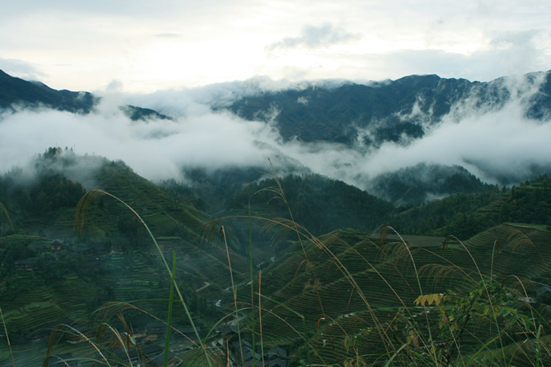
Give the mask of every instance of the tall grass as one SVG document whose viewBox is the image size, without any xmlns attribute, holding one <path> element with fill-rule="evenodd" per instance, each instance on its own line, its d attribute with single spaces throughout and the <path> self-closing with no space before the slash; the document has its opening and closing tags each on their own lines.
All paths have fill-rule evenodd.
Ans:
<svg viewBox="0 0 551 367">
<path fill-rule="evenodd" d="M 3 324 L 4 336 L 6 338 L 6 342 L 8 346 L 11 359 L 13 366 L 15 366 L 15 363 L 12 349 L 11 344 L 9 337 L 8 332 L 4 318 L 4 317 L 0 304 L 0 318 Z M 15 232 L 14 227 L 8 212 L 4 205 L 0 202 L 0 208 L 8 220 L 12 229 L 13 232 Z M 1 240 L 2 234 L 0 234 L 0 250 L 2 244 Z"/>
<path fill-rule="evenodd" d="M 494 273 L 495 254 L 499 248 L 495 241 L 491 253 L 490 274 L 486 276 L 468 246 L 452 235 L 442 243 L 442 253 L 412 247 L 395 231 L 401 240 L 397 243 L 385 244 L 385 237 L 392 228 L 383 228 L 378 248 L 383 258 L 405 279 L 416 281 L 418 290 L 414 303 L 410 303 L 395 288 L 380 269 L 360 254 L 353 245 L 344 243 L 352 251 L 358 254 L 357 261 L 363 261 L 369 269 L 379 276 L 390 292 L 396 296 L 397 304 L 402 306 L 390 320 L 382 320 L 356 278 L 359 274 L 351 272 L 338 253 L 332 251 L 326 239 L 317 238 L 294 221 L 290 207 L 277 177 L 273 177 L 277 186 L 269 189 L 288 206 L 290 219 L 280 218 L 271 219 L 253 218 L 265 222 L 264 230 L 269 231 L 275 228 L 293 232 L 297 235 L 314 289 L 322 314 L 317 323 L 333 319 L 324 309 L 323 302 L 332 302 L 322 298 L 306 244 L 315 246 L 331 261 L 363 302 L 372 327 L 355 335 L 349 335 L 349 331 L 340 326 L 345 336 L 345 349 L 354 338 L 354 356 L 337 358 L 333 362 L 355 365 L 447 366 L 454 365 L 497 365 L 501 366 L 520 365 L 540 366 L 549 361 L 550 352 L 549 339 L 545 334 L 550 328 L 545 316 L 530 303 L 526 287 L 531 283 L 513 275 L 518 280 L 518 287 L 506 286 L 506 278 L 498 279 Z M 421 276 L 422 272 L 436 274 L 432 286 L 449 278 L 454 282 L 463 279 L 468 282 L 461 287 L 438 293 L 424 292 L 423 282 L 427 285 L 428 279 Z M 460 245 L 459 250 L 471 260 L 471 264 L 464 267 L 457 265 L 444 256 L 451 240 Z M 376 333 L 377 344 L 380 352 L 360 355 L 361 345 L 371 337 Z M 442 260 L 444 263 L 424 264 L 420 272 L 414 252 Z M 206 228 L 213 228 L 237 217 L 219 218 L 207 224 Z M 407 262 L 414 270 L 407 275 L 398 269 L 397 264 Z M 305 343 L 309 347 L 320 336 L 316 335 Z M 276 306 L 288 307 L 272 299 Z M 320 358 L 321 364 L 333 363 Z M 414 307 L 422 307 L 421 315 Z M 256 312 L 261 315 L 260 304 Z M 418 323 L 417 315 L 424 321 Z"/>
<path fill-rule="evenodd" d="M 131 211 L 138 219 L 147 231 L 157 250 L 171 280 L 171 293 L 169 303 L 169 309 L 167 327 L 167 335 L 165 343 L 165 353 L 169 348 L 170 320 L 172 316 L 172 289 L 176 290 L 179 300 L 183 307 L 190 323 L 194 331 L 195 335 L 200 347 L 203 351 L 209 366 L 212 366 L 211 359 L 195 325 L 189 309 L 179 288 L 174 278 L 175 274 L 175 256 L 172 270 L 168 264 L 160 247 L 151 231 L 147 225 L 136 211 L 126 203 L 117 197 L 111 194 L 101 190 L 92 190 L 85 194 L 78 203 L 75 218 L 75 229 L 82 231 L 86 220 L 86 216 L 94 200 L 101 195 L 106 195 L 114 199 L 119 202 Z M 166 366 L 167 362 L 165 357 L 164 365 Z"/>
<path fill-rule="evenodd" d="M 231 278 L 233 302 L 231 312 L 234 320 L 238 320 L 240 311 L 250 309 L 249 317 L 237 324 L 240 349 L 244 338 L 251 338 L 255 351 L 258 339 L 262 358 L 253 362 L 265 365 L 264 353 L 266 346 L 279 343 L 266 335 L 266 328 L 273 328 L 276 321 L 281 331 L 290 330 L 295 346 L 290 363 L 306 365 L 385 366 L 544 366 L 550 362 L 551 351 L 547 315 L 531 303 L 528 290 L 533 284 L 515 275 L 499 278 L 494 272 L 500 246 L 494 241 L 487 275 L 469 246 L 452 236 L 445 240 L 440 251 L 414 247 L 390 227 L 385 227 L 380 234 L 379 243 L 366 238 L 356 243 L 348 243 L 339 233 L 316 237 L 294 220 L 290 205 L 277 176 L 273 176 L 277 186 L 267 189 L 287 205 L 289 218 L 266 218 L 251 216 L 250 207 L 247 215 L 218 218 L 204 225 L 204 239 L 213 242 L 217 233 L 225 246 Z M 294 273 L 289 292 L 297 296 L 288 300 L 276 295 L 263 294 L 264 283 L 272 279 L 261 271 L 256 272 L 253 263 L 253 241 L 249 233 L 250 277 L 250 302 L 239 301 L 239 289 L 234 282 L 225 228 L 233 220 L 263 221 L 263 232 L 274 232 L 276 237 L 289 232 L 295 236 L 303 259 Z M 174 289 L 195 332 L 197 344 L 205 358 L 194 363 L 208 365 L 229 365 L 232 358 L 237 365 L 244 365 L 243 349 L 239 356 L 231 357 L 227 341 L 224 360 L 219 359 L 220 350 L 206 345 L 213 328 L 203 340 L 198 333 L 175 276 L 175 255 L 172 267 L 168 265 L 154 236 L 137 212 L 114 195 L 98 190 L 92 190 L 79 201 L 75 221 L 77 229 L 82 230 L 92 202 L 100 195 L 106 195 L 122 203 L 140 220 L 159 253 L 171 280 L 164 366 L 167 361 Z M 328 298 L 333 283 L 327 280 L 327 269 L 334 269 L 336 279 L 342 279 L 351 289 L 346 310 L 334 311 L 335 299 Z M 99 327 L 109 332 L 118 345 L 128 352 L 130 333 L 123 334 L 103 322 Z M 307 313 L 309 307 L 291 302 L 301 297 L 315 300 L 320 313 L 314 316 Z M 84 336 L 102 357 L 95 362 L 109 366 L 112 361 L 101 353 L 100 343 Z M 293 291 L 295 283 L 308 277 L 313 290 Z M 393 230 L 400 238 L 399 242 L 386 241 L 387 234 Z M 218 321 L 212 328 L 227 322 L 225 318 Z M 470 262 L 458 259 L 459 255 L 466 255 Z M 298 272 L 304 263 L 306 276 Z M 382 305 L 381 299 L 388 300 L 389 306 Z M 129 355 L 127 361 L 116 361 L 132 365 Z M 67 332 L 78 332 L 66 325 Z M 442 285 L 449 281 L 449 289 Z M 130 309 L 136 306 L 121 305 Z M 355 322 L 347 322 L 353 316 Z"/>
</svg>

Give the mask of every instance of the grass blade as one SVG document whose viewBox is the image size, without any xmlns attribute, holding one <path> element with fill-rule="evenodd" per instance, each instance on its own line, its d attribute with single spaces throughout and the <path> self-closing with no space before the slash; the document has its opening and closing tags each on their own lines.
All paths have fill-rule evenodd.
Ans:
<svg viewBox="0 0 551 367">
<path fill-rule="evenodd" d="M 102 190 L 91 190 L 84 195 L 78 203 L 75 215 L 75 229 L 82 231 L 84 226 L 87 213 L 93 201 L 101 195 L 106 195 L 114 199 L 122 204 L 132 212 L 138 219 L 144 227 L 152 240 L 169 275 L 172 277 L 172 272 L 159 245 L 148 226 L 134 209 L 122 200 L 114 195 Z M 194 331 L 196 337 L 210 367 L 212 367 L 212 364 L 206 348 L 198 332 L 190 312 L 178 286 L 176 282 L 174 282 L 174 287 L 178 295 L 180 302 L 184 308 L 187 317 Z"/>
<path fill-rule="evenodd" d="M 4 319 L 1 307 L 0 308 L 0 317 L 1 317 L 4 329 L 7 342 L 9 348 L 13 366 L 15 367 L 15 365 L 12 348 L 11 349 L 11 344 L 9 338 L 6 325 Z"/>
<path fill-rule="evenodd" d="M 170 340 L 171 325 L 172 315 L 173 302 L 174 288 L 175 281 L 176 259 L 176 255 L 173 249 L 173 260 L 172 271 L 171 284 L 169 298 L 169 303 L 167 321 L 167 327 L 165 339 L 164 352 L 164 356 L 163 367 L 167 367 L 168 363 L 168 359 Z"/>
</svg>

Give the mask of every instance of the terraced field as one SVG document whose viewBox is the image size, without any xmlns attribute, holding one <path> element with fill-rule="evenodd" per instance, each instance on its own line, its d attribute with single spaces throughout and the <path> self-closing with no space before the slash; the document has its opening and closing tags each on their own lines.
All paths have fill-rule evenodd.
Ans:
<svg viewBox="0 0 551 367">
<path fill-rule="evenodd" d="M 389 237 L 384 247 L 357 231 L 337 231 L 323 239 L 324 249 L 308 244 L 304 253 L 298 252 L 288 256 L 263 273 L 262 284 L 262 293 L 270 297 L 263 300 L 262 331 L 266 347 L 299 344 L 303 338 L 308 338 L 316 351 L 312 358 L 315 363 L 333 363 L 354 358 L 354 347 L 346 351 L 344 338 L 355 334 L 360 330 L 387 324 L 393 320 L 401 308 L 406 307 L 411 310 L 414 300 L 421 294 L 415 275 L 412 256 L 419 273 L 423 294 L 443 293 L 450 289 L 461 290 L 480 280 L 476 264 L 484 275 L 489 276 L 491 268 L 498 280 L 513 274 L 524 280 L 550 275 L 549 268 L 551 261 L 551 233 L 534 229 L 502 225 L 479 234 L 465 243 L 475 262 L 464 247 L 457 243 L 449 245 L 445 252 L 439 247 L 430 247 L 431 243 L 442 240 L 431 239 L 429 243 L 410 247 L 411 255 L 402 243 L 393 243 Z M 373 331 L 359 347 L 358 352 L 366 358 L 375 350 L 384 350 L 380 335 Z M 498 244 L 492 266 L 492 255 L 496 239 Z M 525 286 L 532 295 L 535 289 L 525 282 Z M 478 325 L 480 334 L 485 325 Z"/>
</svg>

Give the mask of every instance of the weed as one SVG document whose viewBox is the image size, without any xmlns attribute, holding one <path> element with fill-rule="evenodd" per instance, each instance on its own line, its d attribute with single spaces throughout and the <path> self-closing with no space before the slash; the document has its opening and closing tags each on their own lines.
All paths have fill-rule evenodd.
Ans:
<svg viewBox="0 0 551 367">
<path fill-rule="evenodd" d="M 201 339 L 175 277 L 175 254 L 172 267 L 168 265 L 153 234 L 135 210 L 114 195 L 97 190 L 87 193 L 79 203 L 75 222 L 81 230 L 92 201 L 100 195 L 107 195 L 122 203 L 140 220 L 161 255 L 171 282 L 163 366 L 168 364 L 173 295 L 174 288 L 195 332 L 196 342 L 204 357 L 192 359 L 193 363 L 213 365 L 274 365 L 264 352 L 268 348 L 286 344 L 293 351 L 290 363 L 306 365 L 385 366 L 474 366 L 485 365 L 508 366 L 517 365 L 542 366 L 549 362 L 550 350 L 548 332 L 550 328 L 542 311 L 529 297 L 529 282 L 515 275 L 508 277 L 501 266 L 498 242 L 494 240 L 490 250 L 471 248 L 452 235 L 444 241 L 441 252 L 412 246 L 390 227 L 383 228 L 379 245 L 360 234 L 352 235 L 345 231 L 337 231 L 326 236 L 316 237 L 295 221 L 279 180 L 274 176 L 277 186 L 263 190 L 271 192 L 287 206 L 290 217 L 269 219 L 248 215 L 219 218 L 204 225 L 203 237 L 212 242 L 217 232 L 224 244 L 231 278 L 232 308 L 229 315 L 216 323 L 205 338 Z M 263 231 L 275 231 L 275 237 L 291 231 L 296 237 L 301 251 L 289 255 L 286 262 L 256 271 L 253 265 L 253 241 L 249 232 L 250 300 L 243 297 L 234 281 L 225 228 L 233 221 L 239 219 L 263 221 Z M 106 322 L 99 322 L 95 339 L 82 335 L 99 354 L 96 363 L 110 365 L 115 362 L 132 365 L 131 350 L 139 348 L 130 331 L 120 332 Z M 206 345 L 216 326 L 228 324 L 228 318 L 236 326 L 239 345 L 238 357 L 233 357 L 228 341 Z M 101 353 L 106 343 L 123 350 L 125 359 L 113 359 L 113 353 Z M 120 314 L 124 308 L 138 309 L 130 304 L 104 305 L 103 310 Z M 547 259 L 529 237 L 522 242 L 536 248 L 542 264 L 546 265 Z M 252 359 L 246 358 L 243 346 L 245 339 L 252 340 Z M 68 325 L 55 329 L 78 335 L 79 331 Z M 390 231 L 394 231 L 400 240 L 396 243 L 385 240 Z M 517 241 L 507 251 L 521 251 Z M 241 318 L 239 313 L 249 309 L 248 317 Z M 256 357 L 258 337 L 261 354 Z M 52 345 L 58 339 L 52 332 Z M 489 268 L 489 276 L 483 272 L 484 267 Z M 283 270 L 283 266 L 290 264 L 294 267 Z M 450 249 L 452 239 L 456 245 Z"/>
</svg>

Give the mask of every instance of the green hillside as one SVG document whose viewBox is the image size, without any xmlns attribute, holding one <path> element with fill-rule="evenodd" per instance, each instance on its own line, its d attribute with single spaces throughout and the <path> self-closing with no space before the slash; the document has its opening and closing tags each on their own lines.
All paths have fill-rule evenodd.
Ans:
<svg viewBox="0 0 551 367">
<path fill-rule="evenodd" d="M 124 200 L 142 217 L 156 237 L 163 255 L 170 260 L 176 255 L 178 283 L 190 308 L 197 325 L 209 325 L 223 315 L 222 309 L 214 305 L 218 300 L 226 304 L 231 297 L 231 293 L 223 290 L 231 285 L 226 250 L 217 243 L 213 244 L 202 241 L 201 226 L 208 217 L 182 196 L 164 191 L 136 174 L 122 162 L 113 162 L 97 157 L 83 157 L 59 148 L 52 148 L 34 160 L 32 176 L 25 170 L 16 169 L 4 175 L 0 180 L 0 201 L 7 210 L 0 213 L 2 234 L 0 238 L 0 305 L 12 344 L 23 348 L 27 341 L 37 339 L 44 344 L 47 340 L 41 329 L 69 319 L 69 323 L 93 318 L 92 313 L 106 302 L 126 302 L 144 299 L 137 306 L 158 317 L 166 317 L 166 302 L 156 301 L 168 298 L 170 282 L 157 250 L 136 217 L 120 203 L 107 196 L 99 196 L 89 209 L 83 232 L 73 230 L 76 207 L 85 190 L 80 184 L 66 178 L 77 170 L 88 166 L 87 178 L 100 188 Z M 230 249 L 234 281 L 242 282 L 250 263 Z M 125 318 L 139 331 L 152 319 L 141 313 L 134 312 Z M 189 321 L 180 307 L 176 306 L 177 316 L 173 320 L 180 325 L 189 325 Z"/>
<path fill-rule="evenodd" d="M 551 224 L 551 198 L 550 194 L 551 180 L 547 174 L 526 182 L 518 186 L 499 190 L 495 186 L 491 191 L 475 194 L 460 193 L 442 199 L 424 203 L 420 205 L 412 205 L 396 211 L 389 219 L 389 223 L 400 232 L 412 234 L 424 234 L 445 236 L 452 233 L 462 239 L 468 238 L 484 230 L 505 222 L 537 224 L 545 228 Z"/>
<path fill-rule="evenodd" d="M 370 231 L 380 226 L 392 211 L 394 209 L 393 205 L 366 192 L 343 182 L 318 175 L 311 174 L 302 176 L 294 175 L 288 175 L 279 180 L 289 206 L 296 222 L 301 224 L 314 234 L 319 235 L 344 227 L 352 227 Z M 246 213 L 250 201 L 252 214 L 269 218 L 282 217 L 290 219 L 287 204 L 272 190 L 279 189 L 275 179 L 266 179 L 259 182 L 248 183 L 238 192 L 226 200 L 226 207 L 228 211 Z"/>
<path fill-rule="evenodd" d="M 17 358 L 27 356 L 29 341 L 36 343 L 37 359 L 44 355 L 49 330 L 58 323 L 79 325 L 106 313 L 93 314 L 108 302 L 129 302 L 147 313 L 123 306 L 110 313 L 109 323 L 122 330 L 128 325 L 142 347 L 162 344 L 163 337 L 147 331 L 147 325 L 168 318 L 166 299 L 170 291 L 170 279 L 160 257 L 161 253 L 170 264 L 176 255 L 176 280 L 195 324 L 207 332 L 211 327 L 234 319 L 232 285 L 236 286 L 242 340 L 262 342 L 265 349 L 281 346 L 291 354 L 290 363 L 322 364 L 347 363 L 360 357 L 369 365 L 385 362 L 393 352 L 400 363 L 412 358 L 423 365 L 421 341 L 437 340 L 438 358 L 448 358 L 450 330 L 442 328 L 443 309 L 431 305 L 426 311 L 413 303 L 422 295 L 446 299 L 450 306 L 444 310 L 464 322 L 460 348 L 454 352 L 470 357 L 495 334 L 496 326 L 513 330 L 482 352 L 488 359 L 495 350 L 515 360 L 515 365 L 530 365 L 522 355 L 512 354 L 520 339 L 514 335 L 524 335 L 529 345 L 535 340 L 525 315 L 533 313 L 545 336 L 551 329 L 543 317 L 550 304 L 546 286 L 550 281 L 550 179 L 545 175 L 511 189 L 492 187 L 490 191 L 458 194 L 419 205 L 396 207 L 357 188 L 317 175 L 296 175 L 257 181 L 253 172 L 246 183 L 233 178 L 204 179 L 210 198 L 201 198 L 201 191 L 172 182 L 157 186 L 134 173 L 126 164 L 92 156 L 78 156 L 68 149 L 53 148 L 34 158 L 33 169 L 14 169 L 0 177 L 0 201 L 5 209 L 0 212 L 0 306 Z M 75 210 L 85 190 L 76 178 L 118 197 L 132 207 L 149 226 L 159 245 L 160 253 L 138 219 L 118 201 L 107 195 L 99 196 L 89 208 L 83 232 L 73 230 Z M 61 338 L 56 349 L 87 357 L 94 351 Z M 173 324 L 185 329 L 191 324 L 180 303 L 171 312 Z M 487 314 L 494 306 L 484 299 L 484 287 L 499 307 L 507 307 L 508 313 L 492 320 Z M 383 224 L 391 224 L 412 246 L 406 247 L 392 231 L 384 242 L 378 238 Z M 457 302 L 477 296 L 468 310 Z M 9 365 L 9 354 L 1 353 L 0 365 Z M 467 246 L 443 237 L 454 233 Z M 226 239 L 219 241 L 222 223 Z M 223 337 L 215 332 L 211 344 Z M 194 202 L 210 212 L 199 210 Z"/>
<path fill-rule="evenodd" d="M 412 305 L 420 294 L 412 262 L 403 244 L 390 241 L 383 247 L 364 233 L 352 230 L 341 230 L 320 238 L 320 246 L 308 244 L 304 253 L 300 251 L 289 255 L 262 273 L 262 293 L 267 296 L 262 301 L 262 332 L 265 348 L 283 344 L 292 349 L 303 344 L 303 337 L 309 339 L 312 349 L 309 353 L 307 348 L 297 349 L 297 353 L 305 360 L 311 358 L 311 363 L 332 364 L 355 359 L 358 353 L 369 364 L 384 356 L 384 344 L 375 329 L 379 324 L 395 335 L 396 348 L 401 347 L 403 320 L 395 319 L 404 306 L 423 316 L 422 308 L 415 311 Z M 414 238 L 417 245 L 410 248 L 416 266 L 419 271 L 423 294 L 464 292 L 480 280 L 476 265 L 481 269 L 483 276 L 489 277 L 492 266 L 492 253 L 495 241 L 499 241 L 499 253 L 494 256 L 493 276 L 500 282 L 512 273 L 522 279 L 530 297 L 536 297 L 537 281 L 550 278 L 549 268 L 551 253 L 548 244 L 551 239 L 551 233 L 530 229 L 502 225 L 481 233 L 465 243 L 475 260 L 458 243 L 441 252 L 439 247 L 423 247 L 423 237 Z M 345 348 L 347 338 L 361 335 L 363 340 L 356 345 L 357 350 Z M 466 354 L 474 352 L 471 346 L 478 345 L 475 340 L 465 336 L 463 347 Z M 480 325 L 469 325 L 471 333 L 481 335 Z M 523 310 L 523 303 L 516 300 L 516 307 Z M 438 331 L 436 319 L 433 332 Z M 514 342 L 508 339 L 506 346 Z M 533 305 L 539 307 L 546 304 Z"/>
<path fill-rule="evenodd" d="M 60 110 L 77 113 L 89 113 L 98 99 L 88 92 L 73 92 L 65 90 L 58 91 L 50 88 L 43 84 L 38 82 L 34 83 L 13 77 L 0 70 L 0 108 L 10 108 L 14 105 L 21 105 L 33 107 L 44 106 Z"/>
<path fill-rule="evenodd" d="M 399 206 L 411 204 L 418 204 L 459 193 L 472 194 L 486 192 L 494 190 L 497 187 L 483 182 L 464 168 L 456 165 L 452 166 L 447 166 L 434 164 L 420 163 L 417 165 L 378 175 L 369 182 L 370 191 L 380 197 Z"/>
</svg>

